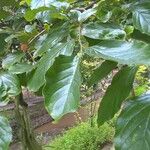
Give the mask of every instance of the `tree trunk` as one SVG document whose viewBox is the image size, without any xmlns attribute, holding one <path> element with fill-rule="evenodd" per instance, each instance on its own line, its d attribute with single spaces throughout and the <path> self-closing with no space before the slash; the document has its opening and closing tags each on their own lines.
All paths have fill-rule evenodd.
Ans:
<svg viewBox="0 0 150 150">
<path fill-rule="evenodd" d="M 15 111 L 16 113 L 16 117 L 20 126 L 20 138 L 22 143 L 23 149 L 24 150 L 42 150 L 42 146 L 36 141 L 33 131 L 30 124 L 30 121 L 27 110 L 28 108 L 28 107 L 27 103 L 23 100 L 23 96 L 22 93 L 17 97 L 16 98 L 16 102 L 15 100 L 16 107 Z"/>
</svg>

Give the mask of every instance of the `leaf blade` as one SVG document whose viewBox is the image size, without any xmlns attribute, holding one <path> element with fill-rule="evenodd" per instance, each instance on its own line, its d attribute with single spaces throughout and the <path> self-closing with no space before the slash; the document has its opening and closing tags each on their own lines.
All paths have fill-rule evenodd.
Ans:
<svg viewBox="0 0 150 150">
<path fill-rule="evenodd" d="M 89 87 L 90 86 L 96 83 L 102 79 L 109 74 L 112 70 L 116 68 L 117 64 L 116 62 L 109 61 L 105 61 L 100 65 L 102 66 L 100 66 L 94 70 L 93 74 L 92 74 L 88 83 Z"/>
<path fill-rule="evenodd" d="M 150 50 L 150 45 L 141 41 L 135 40 L 130 42 L 117 40 L 104 40 L 98 44 L 90 47 L 86 49 L 86 53 L 91 56 L 93 56 L 99 58 L 103 58 L 103 59 L 115 61 L 121 64 L 136 65 L 150 65 L 150 53 L 149 48 Z"/>
<path fill-rule="evenodd" d="M 97 23 L 91 23 L 84 25 L 84 26 L 82 30 L 82 35 L 83 35 L 89 38 L 94 39 L 106 40 L 107 39 L 115 39 L 121 37 L 119 38 L 124 38 L 126 34 L 125 31 L 123 31 L 120 27 L 113 25 L 109 24 L 99 23 L 95 22 Z"/>
<path fill-rule="evenodd" d="M 47 82 L 45 87 L 44 88 L 43 92 L 45 99 L 45 106 L 48 112 L 53 118 L 57 120 L 65 114 L 69 112 L 73 112 L 77 109 L 80 97 L 80 86 L 81 82 L 79 68 L 79 60 L 76 56 L 75 58 L 62 56 L 58 58 L 54 64 L 53 68 L 49 70 L 49 71 L 47 74 Z M 63 93 L 63 98 L 62 96 Z"/>
<path fill-rule="evenodd" d="M 101 125 L 106 121 L 112 118 L 115 114 L 120 108 L 122 103 L 128 96 L 132 88 L 132 83 L 133 85 L 135 75 L 137 70 L 137 67 L 131 67 L 125 66 L 127 67 L 123 67 L 114 77 L 110 86 L 108 87 L 106 92 L 104 96 L 101 101 L 98 112 L 98 120 L 97 120 L 99 125 Z"/>
<path fill-rule="evenodd" d="M 136 29 L 140 30 L 141 32 L 146 34 L 150 35 L 150 25 L 149 27 L 150 21 L 150 3 L 148 2 L 144 2 L 146 3 L 142 3 L 135 5 L 132 12 L 133 12 L 133 23 Z"/>
<path fill-rule="evenodd" d="M 0 139 L 0 148 L 4 150 L 7 150 L 9 147 L 9 145 L 12 139 L 12 130 L 8 122 L 7 118 L 6 118 L 2 116 L 0 116 L 0 136 L 1 134 Z"/>
<path fill-rule="evenodd" d="M 131 100 L 126 103 L 126 105 L 122 111 L 122 112 L 119 117 L 117 123 L 115 139 L 115 144 L 116 150 L 125 150 L 129 149 L 138 150 L 144 149 L 145 150 L 149 150 L 150 148 L 150 140 L 149 142 L 150 136 L 149 132 L 150 128 L 150 111 L 149 113 L 150 107 L 150 95 L 148 94 L 141 96 Z"/>
</svg>

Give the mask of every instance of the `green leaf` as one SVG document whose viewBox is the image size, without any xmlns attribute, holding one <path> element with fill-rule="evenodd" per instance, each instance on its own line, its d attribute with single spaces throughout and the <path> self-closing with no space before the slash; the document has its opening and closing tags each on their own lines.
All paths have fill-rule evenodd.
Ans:
<svg viewBox="0 0 150 150">
<path fill-rule="evenodd" d="M 36 19 L 36 14 L 43 11 L 50 10 L 50 8 L 46 7 L 39 7 L 41 8 L 31 10 L 27 10 L 24 16 L 24 17 L 27 21 L 31 21 L 35 19 Z"/>
<path fill-rule="evenodd" d="M 0 46 L 1 44 L 0 49 L 0 56 L 4 54 L 5 50 L 5 47 L 7 43 L 6 44 L 5 38 L 9 35 L 7 34 L 4 33 L 0 34 Z"/>
<path fill-rule="evenodd" d="M 34 69 L 34 66 L 30 64 L 24 63 L 20 63 L 10 66 L 9 71 L 10 72 L 14 74 L 21 74 L 27 72 L 29 72 Z"/>
<path fill-rule="evenodd" d="M 116 150 L 149 150 L 150 148 L 150 95 L 148 94 L 141 96 L 131 100 L 126 103 L 125 107 L 119 117 L 117 123 L 116 127 L 115 144 Z"/>
<path fill-rule="evenodd" d="M 100 106 L 98 112 L 98 124 L 101 125 L 106 121 L 112 119 L 115 114 L 116 113 L 117 113 L 120 108 L 122 103 L 128 96 L 131 90 L 133 85 L 134 79 L 137 69 L 137 67 L 131 67 L 125 66 L 115 75 L 110 86 L 108 87 L 106 92 L 100 104 Z"/>
<path fill-rule="evenodd" d="M 68 28 L 69 28 L 67 24 L 66 24 L 62 26 L 54 29 L 50 32 L 46 38 L 41 44 L 41 47 L 40 45 L 36 51 L 35 50 L 34 57 L 36 57 L 43 54 L 43 53 L 47 51 L 54 46 L 65 37 L 68 35 Z"/>
<path fill-rule="evenodd" d="M 49 7 L 51 3 L 55 2 L 57 0 L 31 0 L 31 9 L 36 9 L 40 7 Z"/>
<path fill-rule="evenodd" d="M 0 72 L 0 88 L 4 86 L 5 90 L 6 90 L 8 95 L 13 96 L 17 96 L 21 91 L 21 89 L 19 81 L 16 75 L 12 74 L 8 72 Z"/>
<path fill-rule="evenodd" d="M 141 32 L 146 34 L 150 35 L 150 25 L 149 27 L 150 23 L 150 2 L 145 2 L 147 3 L 138 4 L 134 6 L 133 13 L 133 23 L 136 29 L 140 30 Z"/>
<path fill-rule="evenodd" d="M 29 6 L 31 2 L 31 0 L 22 0 L 21 3 L 24 4 L 25 3 Z"/>
<path fill-rule="evenodd" d="M 75 41 L 73 39 L 66 42 L 67 43 L 62 43 L 62 48 L 61 53 L 62 55 L 71 56 L 73 52 L 75 45 Z"/>
<path fill-rule="evenodd" d="M 85 25 L 82 30 L 82 35 L 83 35 L 90 38 L 95 39 L 102 39 L 100 40 L 109 39 L 117 39 L 124 38 L 126 34 L 125 31 L 124 31 L 119 27 L 111 24 L 107 24 L 99 23 L 95 22 L 97 23 L 90 23 Z"/>
<path fill-rule="evenodd" d="M 100 65 L 102 66 L 100 66 L 94 70 L 94 71 L 90 78 L 89 83 L 88 81 L 89 86 L 91 86 L 96 83 L 97 83 L 109 74 L 112 70 L 116 68 L 117 64 L 116 62 L 109 61 L 105 61 Z"/>
<path fill-rule="evenodd" d="M 25 28 L 25 32 L 30 33 L 32 33 L 36 28 L 36 24 L 32 24 L 34 25 L 26 25 Z"/>
<path fill-rule="evenodd" d="M 20 62 L 20 61 L 23 57 L 25 54 L 20 52 L 14 52 L 16 53 L 11 53 L 6 56 L 2 61 L 2 67 L 7 69 L 11 66 L 18 62 Z"/>
<path fill-rule="evenodd" d="M 112 12 L 110 11 L 102 10 L 98 10 L 97 15 L 96 14 L 97 18 L 101 21 L 100 22 L 104 23 L 108 22 L 112 15 Z"/>
<path fill-rule="evenodd" d="M 36 9 L 42 7 L 50 7 L 51 5 L 56 7 L 58 8 L 65 7 L 63 8 L 68 8 L 69 6 L 70 5 L 66 2 L 60 2 L 57 0 L 31 0 L 31 9 Z"/>
<path fill-rule="evenodd" d="M 8 150 L 9 149 L 9 145 L 12 140 L 12 130 L 7 119 L 8 118 L 2 117 L 4 116 L 0 116 L 0 150 Z"/>
<path fill-rule="evenodd" d="M 78 20 L 79 22 L 83 22 L 87 20 L 88 18 L 96 13 L 96 9 L 92 8 L 87 10 L 85 10 L 82 14 L 80 11 L 78 18 Z"/>
<path fill-rule="evenodd" d="M 27 87 L 28 74 L 26 73 L 21 73 L 23 74 L 19 74 L 17 75 L 19 79 L 21 86 Z"/>
<path fill-rule="evenodd" d="M 47 53 L 46 52 L 40 60 L 37 65 L 37 68 L 31 72 L 30 76 L 29 74 L 29 79 L 27 85 L 28 89 L 35 92 L 38 91 L 39 88 L 44 84 L 45 84 L 46 80 L 45 82 L 45 75 L 48 70 L 53 64 L 53 63 L 55 60 L 55 59 L 60 53 L 62 49 L 62 45 L 60 44 L 56 45 L 54 48 L 50 49 Z"/>
<path fill-rule="evenodd" d="M 46 77 L 46 85 L 44 88 L 43 92 L 45 99 L 45 106 L 48 112 L 53 118 L 57 120 L 65 114 L 71 112 L 75 112 L 78 107 L 80 96 L 80 87 L 81 81 L 79 69 L 79 62 L 80 62 L 79 58 L 75 57 L 76 58 L 71 57 L 61 56 L 58 58 L 57 58 L 54 64 L 51 69 L 47 72 Z"/>
<path fill-rule="evenodd" d="M 3 102 L 8 101 L 8 95 L 9 97 L 14 96 L 16 96 L 21 92 L 21 88 L 18 77 L 17 76 L 12 74 L 8 72 L 0 72 L 0 102 Z"/>
<path fill-rule="evenodd" d="M 94 56 L 98 58 L 103 58 L 103 59 L 115 61 L 121 64 L 138 65 L 144 64 L 145 65 L 150 65 L 150 53 L 149 48 L 150 50 L 150 45 L 147 44 L 143 42 L 135 40 L 130 42 L 125 41 L 111 40 L 106 40 L 108 41 L 103 41 L 101 42 L 97 45 L 92 46 L 86 49 L 86 53 L 91 56 Z"/>
<path fill-rule="evenodd" d="M 131 34 L 131 38 L 141 41 L 148 43 L 150 43 L 150 36 L 146 34 L 142 34 L 139 30 L 133 30 L 135 31 Z"/>
</svg>

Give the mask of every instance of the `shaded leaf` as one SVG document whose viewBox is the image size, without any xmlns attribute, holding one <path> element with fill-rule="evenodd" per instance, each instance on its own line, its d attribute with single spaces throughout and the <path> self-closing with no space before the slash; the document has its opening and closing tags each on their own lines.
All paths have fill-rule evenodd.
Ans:
<svg viewBox="0 0 150 150">
<path fill-rule="evenodd" d="M 80 86 L 81 82 L 79 68 L 79 58 L 75 57 L 76 58 L 71 57 L 61 56 L 58 58 L 57 58 L 54 64 L 51 69 L 47 72 L 46 77 L 46 85 L 44 88 L 43 92 L 45 99 L 45 106 L 48 112 L 53 118 L 57 120 L 65 114 L 71 112 L 75 112 L 78 107 L 80 96 Z"/>
<path fill-rule="evenodd" d="M 120 108 L 122 103 L 128 96 L 131 90 L 133 85 L 134 79 L 137 69 L 137 67 L 131 67 L 125 66 L 127 67 L 123 67 L 114 77 L 111 84 L 107 89 L 105 94 L 101 101 L 100 106 L 98 112 L 98 124 L 101 125 L 106 121 L 112 119 L 115 114 L 116 113 L 117 113 Z"/>
<path fill-rule="evenodd" d="M 135 150 L 149 150 L 150 148 L 150 95 L 148 94 L 136 98 L 127 102 L 118 119 L 116 127 L 115 144 L 116 150 L 130 150 L 128 149 Z"/>
<path fill-rule="evenodd" d="M 102 66 L 100 66 L 94 70 L 93 74 L 92 74 L 88 83 L 89 85 L 90 86 L 96 83 L 97 83 L 109 74 L 112 70 L 116 68 L 117 64 L 116 62 L 109 61 L 105 61 L 100 65 Z"/>
<path fill-rule="evenodd" d="M 103 41 L 96 45 L 90 47 L 86 49 L 86 53 L 91 56 L 96 56 L 94 57 L 102 58 L 108 60 L 112 60 L 120 63 L 121 64 L 136 65 L 142 65 L 140 64 L 150 65 L 150 45 L 140 41 L 135 40 L 130 42 L 125 41 L 111 40 L 106 40 L 108 41 Z"/>
</svg>

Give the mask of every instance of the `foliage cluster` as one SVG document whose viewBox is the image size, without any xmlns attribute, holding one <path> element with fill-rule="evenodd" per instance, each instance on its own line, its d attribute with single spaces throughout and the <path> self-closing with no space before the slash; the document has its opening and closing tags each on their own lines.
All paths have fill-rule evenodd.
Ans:
<svg viewBox="0 0 150 150">
<path fill-rule="evenodd" d="M 68 0 L 7 0 L 9 1 L 1 0 L 0 3 L 1 8 L 0 21 L 0 41 L 1 45 L 0 52 L 0 102 L 7 104 L 10 101 L 15 102 L 16 109 L 15 110 L 21 128 L 22 138 L 22 142 L 24 149 L 35 150 L 42 150 L 41 146 L 36 141 L 30 126 L 29 119 L 27 111 L 28 107 L 23 98 L 22 87 L 26 88 L 30 91 L 43 95 L 45 107 L 47 111 L 55 120 L 59 120 L 62 116 L 70 112 L 75 112 L 78 108 L 80 100 L 80 90 L 83 79 L 81 72 L 81 66 L 85 56 L 88 55 L 94 58 L 100 59 L 103 61 L 101 65 L 96 67 L 91 75 L 87 75 L 88 79 L 86 78 L 89 87 L 91 88 L 116 68 L 119 70 L 113 78 L 111 84 L 107 89 L 105 94 L 101 101 L 99 109 L 97 122 L 100 127 L 107 121 L 111 119 L 121 109 L 122 103 L 126 102 L 117 122 L 115 139 L 114 143 L 117 150 L 123 150 L 134 149 L 139 150 L 143 149 L 150 150 L 150 136 L 149 132 L 150 128 L 150 118 L 149 114 L 150 106 L 150 95 L 148 94 L 133 98 L 127 101 L 128 97 L 133 89 L 135 76 L 138 69 L 141 65 L 146 67 L 150 65 L 150 24 L 150 4 L 149 0 L 96 0 L 92 1 L 88 0 L 84 1 Z M 7 149 L 12 138 L 5 138 L 9 135 L 11 136 L 11 130 L 5 117 L 1 115 L 0 124 L 0 135 L 0 145 L 2 149 Z M 5 126 L 8 130 L 2 130 Z"/>
</svg>

